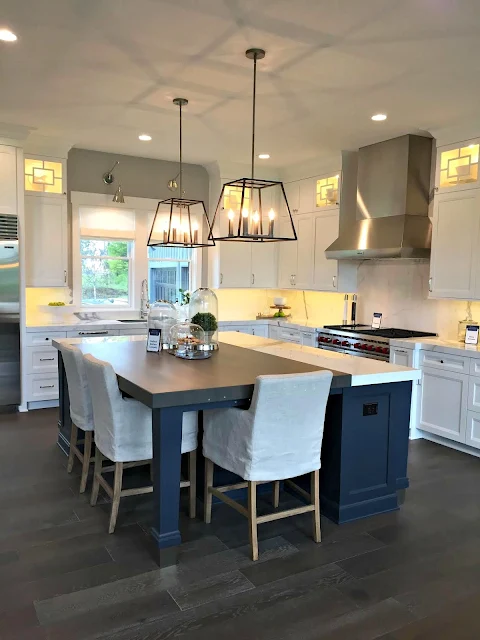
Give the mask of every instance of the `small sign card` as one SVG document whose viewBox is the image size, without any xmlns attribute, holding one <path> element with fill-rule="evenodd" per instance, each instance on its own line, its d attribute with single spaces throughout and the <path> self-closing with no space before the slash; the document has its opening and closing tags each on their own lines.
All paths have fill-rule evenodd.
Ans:
<svg viewBox="0 0 480 640">
<path fill-rule="evenodd" d="M 161 329 L 152 329 L 148 329 L 147 348 L 147 352 L 159 352 L 160 348 Z"/>
<path fill-rule="evenodd" d="M 466 327 L 465 344 L 474 345 L 478 345 L 479 335 L 479 325 L 467 325 Z"/>
<path fill-rule="evenodd" d="M 376 329 L 380 328 L 382 319 L 382 313 L 376 312 L 374 312 L 372 319 L 372 328 L 376 328 Z"/>
</svg>

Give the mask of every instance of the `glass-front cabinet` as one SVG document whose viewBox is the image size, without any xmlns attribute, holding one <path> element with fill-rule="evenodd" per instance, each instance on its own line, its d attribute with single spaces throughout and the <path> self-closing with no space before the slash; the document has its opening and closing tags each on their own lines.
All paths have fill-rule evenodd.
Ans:
<svg viewBox="0 0 480 640">
<path fill-rule="evenodd" d="M 331 175 L 316 178 L 315 183 L 315 195 L 314 210 L 317 211 L 327 210 L 338 207 L 340 203 L 340 188 L 341 180 L 340 171 Z"/>
<path fill-rule="evenodd" d="M 436 178 L 435 186 L 438 192 L 476 188 L 480 187 L 478 169 L 480 144 L 480 140 L 471 140 L 451 145 L 439 147 L 437 151 Z"/>
<path fill-rule="evenodd" d="M 25 192 L 29 194 L 45 194 L 49 196 L 58 195 L 62 196 L 66 194 L 65 168 L 65 160 L 58 158 L 52 158 L 40 156 L 32 156 L 26 155 L 24 161 L 24 180 Z"/>
</svg>

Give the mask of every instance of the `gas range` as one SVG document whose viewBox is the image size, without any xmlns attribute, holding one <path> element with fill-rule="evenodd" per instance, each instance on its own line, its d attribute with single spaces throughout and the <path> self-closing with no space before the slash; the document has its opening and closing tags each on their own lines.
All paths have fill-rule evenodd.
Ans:
<svg viewBox="0 0 480 640">
<path fill-rule="evenodd" d="M 372 328 L 367 325 L 360 325 L 331 325 L 317 331 L 317 346 L 323 349 L 380 360 L 388 361 L 390 354 L 390 340 L 395 339 L 402 339 L 420 337 L 434 337 L 438 334 L 425 332 L 393 328 Z"/>
</svg>

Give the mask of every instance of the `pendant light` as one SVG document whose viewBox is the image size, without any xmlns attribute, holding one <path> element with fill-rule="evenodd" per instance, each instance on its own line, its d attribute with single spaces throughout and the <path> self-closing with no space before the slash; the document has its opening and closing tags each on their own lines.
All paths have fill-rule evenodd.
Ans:
<svg viewBox="0 0 480 640">
<path fill-rule="evenodd" d="M 159 201 L 157 207 L 147 245 L 151 247 L 171 246 L 189 248 L 194 248 L 215 246 L 209 221 L 205 206 L 203 201 L 184 198 L 183 183 L 182 131 L 182 108 L 188 104 L 188 100 L 184 98 L 175 98 L 173 102 L 179 109 L 180 126 L 179 147 L 179 166 L 178 181 L 179 197 Z M 202 226 L 205 219 L 207 229 L 207 241 L 202 243 L 201 236 Z"/>
<path fill-rule="evenodd" d="M 265 50 L 257 48 L 252 48 L 247 50 L 245 54 L 248 59 L 253 60 L 253 97 L 252 122 L 251 176 L 247 178 L 241 178 L 227 183 L 223 185 L 213 221 L 212 226 L 215 230 L 215 234 L 211 233 L 213 241 L 272 242 L 298 240 L 282 181 L 255 179 L 255 145 L 257 61 L 265 58 Z"/>
</svg>

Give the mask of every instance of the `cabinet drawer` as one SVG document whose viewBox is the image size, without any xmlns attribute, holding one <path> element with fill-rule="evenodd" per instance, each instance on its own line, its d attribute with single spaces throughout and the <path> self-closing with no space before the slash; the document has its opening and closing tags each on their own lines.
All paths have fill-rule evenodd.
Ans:
<svg viewBox="0 0 480 640">
<path fill-rule="evenodd" d="M 468 407 L 468 411 L 473 411 L 480 412 L 480 377 L 470 376 L 469 379 Z"/>
<path fill-rule="evenodd" d="M 422 367 L 426 366 L 441 369 L 445 371 L 456 371 L 454 372 L 469 374 L 469 358 L 461 356 L 457 356 L 444 353 L 425 350 L 420 350 L 420 366 Z"/>
<path fill-rule="evenodd" d="M 480 448 L 480 413 L 472 411 L 467 411 L 467 420 L 466 443 L 468 445 L 476 448 Z"/>
<path fill-rule="evenodd" d="M 26 393 L 28 402 L 57 399 L 59 397 L 58 382 L 58 373 L 52 374 L 34 374 L 26 376 L 27 380 L 27 388 Z"/>
<path fill-rule="evenodd" d="M 147 336 L 147 328 L 131 328 L 127 329 L 119 330 L 118 333 L 119 336 L 134 335 L 142 335 Z"/>
<path fill-rule="evenodd" d="M 25 342 L 25 346 L 51 346 L 52 339 L 61 339 L 67 337 L 67 332 L 41 332 L 39 333 L 26 333 Z"/>
<path fill-rule="evenodd" d="M 73 338 L 94 337 L 111 336 L 115 336 L 119 335 L 119 331 L 117 330 L 95 329 L 84 329 L 73 331 L 68 331 L 66 338 Z"/>
<path fill-rule="evenodd" d="M 293 330 L 281 329 L 279 336 L 280 340 L 297 344 L 301 344 L 302 340 L 300 332 L 297 330 Z"/>
<path fill-rule="evenodd" d="M 58 362 L 58 350 L 52 347 L 41 347 L 37 348 L 33 347 L 26 348 L 26 373 L 31 374 L 57 372 Z"/>
<path fill-rule="evenodd" d="M 480 376 L 480 358 L 470 358 L 470 374 L 475 376 Z"/>
</svg>

